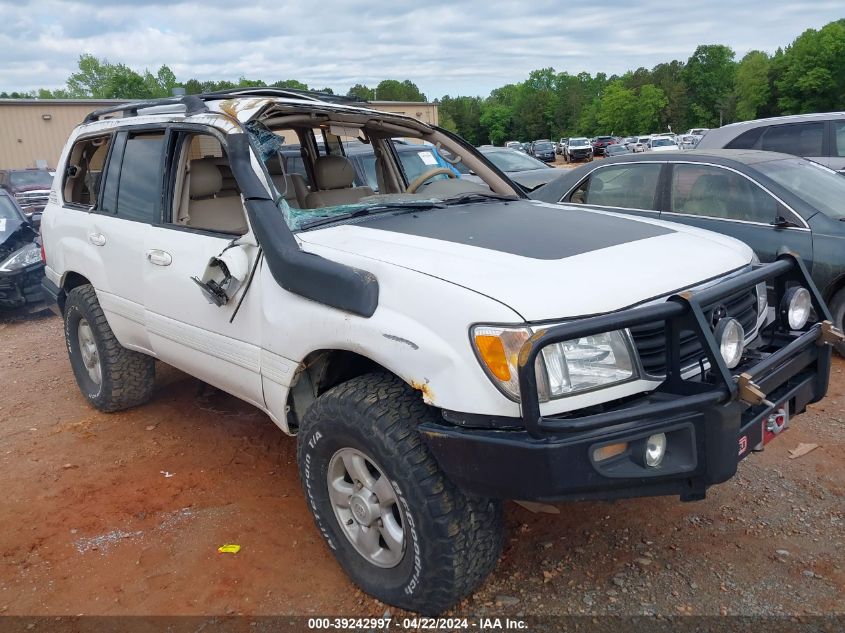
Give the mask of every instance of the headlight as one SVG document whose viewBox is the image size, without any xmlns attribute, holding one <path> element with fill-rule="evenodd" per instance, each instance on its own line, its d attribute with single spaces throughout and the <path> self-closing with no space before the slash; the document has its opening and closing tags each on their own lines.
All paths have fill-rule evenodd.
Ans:
<svg viewBox="0 0 845 633">
<path fill-rule="evenodd" d="M 757 311 L 758 317 L 764 314 L 768 307 L 768 298 L 767 294 L 768 292 L 766 282 L 762 282 L 756 285 L 757 305 Z"/>
<path fill-rule="evenodd" d="M 40 248 L 34 243 L 30 243 L 16 251 L 0 264 L 0 271 L 9 272 L 21 269 L 41 261 L 41 255 Z"/>
<path fill-rule="evenodd" d="M 763 314 L 768 307 L 768 292 L 766 282 L 761 282 L 756 285 L 757 307 L 757 311 L 758 317 Z M 752 257 L 752 265 L 760 265 L 760 259 L 755 252 Z"/>
<path fill-rule="evenodd" d="M 744 330 L 742 326 L 736 319 L 730 318 L 723 318 L 718 322 L 714 335 L 719 346 L 721 355 L 726 365 L 730 369 L 735 368 L 739 363 L 742 357 L 744 350 Z"/>
<path fill-rule="evenodd" d="M 811 296 L 808 290 L 802 287 L 791 287 L 785 294 L 781 303 L 781 317 L 784 323 L 788 323 L 789 328 L 793 330 L 798 330 L 804 327 L 808 321 L 810 317 L 812 306 Z"/>
<path fill-rule="evenodd" d="M 544 401 L 628 381 L 635 376 L 634 361 L 628 334 L 624 331 L 615 331 L 550 345 L 544 348 L 535 365 L 540 400 Z M 533 332 L 528 328 L 506 328 L 495 326 L 476 326 L 472 332 L 472 340 L 481 363 L 495 384 L 513 400 L 519 399 L 518 362 L 519 350 Z"/>
</svg>

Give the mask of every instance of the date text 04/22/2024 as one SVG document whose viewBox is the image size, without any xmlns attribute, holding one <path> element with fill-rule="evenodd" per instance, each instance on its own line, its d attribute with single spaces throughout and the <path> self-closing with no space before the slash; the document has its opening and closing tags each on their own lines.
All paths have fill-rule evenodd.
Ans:
<svg viewBox="0 0 845 633">
<path fill-rule="evenodd" d="M 485 631 L 508 630 L 527 630 L 527 623 L 521 619 L 490 617 L 466 618 L 442 618 L 412 617 L 397 619 L 386 617 L 380 618 L 309 618 L 307 627 L 311 630 L 361 630 L 386 631 L 393 629 L 406 630 L 472 630 Z"/>
</svg>

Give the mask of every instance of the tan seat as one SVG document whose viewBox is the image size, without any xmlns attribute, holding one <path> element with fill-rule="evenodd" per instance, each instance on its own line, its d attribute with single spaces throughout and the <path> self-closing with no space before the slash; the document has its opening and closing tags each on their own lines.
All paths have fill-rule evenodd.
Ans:
<svg viewBox="0 0 845 633">
<path fill-rule="evenodd" d="M 283 196 L 289 206 L 295 208 L 304 208 L 306 199 L 308 194 L 308 188 L 305 180 L 302 175 L 297 173 L 285 174 L 279 161 L 274 158 L 267 163 L 268 171 L 274 184 L 277 189 Z"/>
<path fill-rule="evenodd" d="M 219 197 L 222 185 L 222 173 L 212 160 L 203 159 L 190 162 L 189 187 L 190 200 L 188 208 L 188 216 L 183 223 L 188 227 L 235 234 L 245 234 L 247 229 L 240 199 L 235 197 Z"/>
<path fill-rule="evenodd" d="M 306 198 L 306 207 L 311 208 L 320 208 L 354 203 L 367 196 L 373 195 L 373 190 L 369 187 L 352 187 L 353 183 L 356 177 L 356 173 L 351 161 L 342 156 L 324 156 L 317 159 L 314 166 L 316 185 L 319 190 L 310 192 Z"/>
</svg>

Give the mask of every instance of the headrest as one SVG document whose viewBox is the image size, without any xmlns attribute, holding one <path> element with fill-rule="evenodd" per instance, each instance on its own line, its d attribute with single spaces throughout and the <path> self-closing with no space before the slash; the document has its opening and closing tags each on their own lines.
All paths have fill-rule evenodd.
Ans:
<svg viewBox="0 0 845 633">
<path fill-rule="evenodd" d="M 193 160 L 190 165 L 190 182 L 189 187 L 190 197 L 195 198 L 206 197 L 215 195 L 220 192 L 222 185 L 222 175 L 220 169 L 213 163 L 214 159 Z"/>
<path fill-rule="evenodd" d="M 318 158 L 314 164 L 316 184 L 320 190 L 327 190 L 340 189 L 352 187 L 356 174 L 354 167 L 348 158 L 341 156 L 328 155 Z"/>
<path fill-rule="evenodd" d="M 268 172 L 271 176 L 276 175 L 280 175 L 284 174 L 284 170 L 280 159 L 278 155 L 273 155 L 266 163 L 266 167 Z"/>
<path fill-rule="evenodd" d="M 719 174 L 702 174 L 696 181 L 691 190 L 691 194 L 698 196 L 709 195 L 716 196 L 719 192 L 723 192 L 730 187 L 730 180 L 727 175 Z"/>
</svg>

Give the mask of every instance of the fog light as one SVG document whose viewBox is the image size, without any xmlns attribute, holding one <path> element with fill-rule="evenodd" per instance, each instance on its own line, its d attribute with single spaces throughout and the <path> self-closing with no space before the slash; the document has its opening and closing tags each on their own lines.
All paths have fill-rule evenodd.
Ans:
<svg viewBox="0 0 845 633">
<path fill-rule="evenodd" d="M 646 442 L 644 455 L 646 465 L 650 467 L 658 467 L 664 458 L 667 444 L 666 435 L 663 433 L 660 433 L 649 436 Z"/>
<path fill-rule="evenodd" d="M 717 342 L 719 344 L 720 352 L 728 368 L 733 369 L 740 363 L 744 349 L 744 330 L 742 326 L 736 319 L 730 318 L 723 318 L 718 323 L 714 334 Z"/>
<path fill-rule="evenodd" d="M 786 322 L 791 330 L 798 330 L 804 327 L 808 321 L 810 317 L 812 306 L 811 296 L 808 290 L 802 287 L 791 287 L 785 294 L 781 303 L 781 316 L 782 322 Z"/>
</svg>

